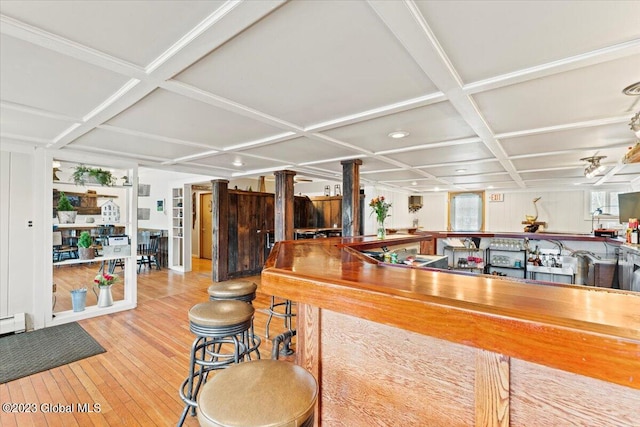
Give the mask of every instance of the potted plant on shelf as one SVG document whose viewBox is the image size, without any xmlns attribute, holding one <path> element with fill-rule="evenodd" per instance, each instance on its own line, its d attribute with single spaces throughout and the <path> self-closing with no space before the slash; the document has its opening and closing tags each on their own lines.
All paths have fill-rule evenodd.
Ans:
<svg viewBox="0 0 640 427">
<path fill-rule="evenodd" d="M 92 246 L 93 241 L 89 232 L 84 230 L 80 235 L 77 245 L 78 247 L 78 251 L 79 259 L 86 260 L 95 259 L 95 250 Z"/>
<path fill-rule="evenodd" d="M 109 186 L 113 185 L 113 177 L 110 171 L 99 168 L 92 168 L 81 164 L 76 167 L 72 175 L 74 183 L 77 185 L 84 185 L 87 183 L 96 183 L 105 186 Z"/>
<path fill-rule="evenodd" d="M 71 224 L 75 223 L 77 213 L 67 197 L 64 192 L 60 192 L 57 207 L 57 213 L 58 219 L 60 224 Z"/>
</svg>

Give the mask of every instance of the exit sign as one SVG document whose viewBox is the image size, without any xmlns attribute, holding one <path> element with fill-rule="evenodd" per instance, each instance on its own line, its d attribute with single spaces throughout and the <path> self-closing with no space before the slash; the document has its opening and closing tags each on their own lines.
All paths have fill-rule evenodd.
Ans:
<svg viewBox="0 0 640 427">
<path fill-rule="evenodd" d="M 504 193 L 491 193 L 489 196 L 489 201 L 492 202 L 503 202 L 504 200 Z"/>
</svg>

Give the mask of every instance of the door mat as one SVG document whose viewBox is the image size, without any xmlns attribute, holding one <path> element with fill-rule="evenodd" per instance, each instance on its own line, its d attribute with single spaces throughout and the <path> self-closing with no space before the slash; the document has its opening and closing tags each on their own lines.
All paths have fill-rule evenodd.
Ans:
<svg viewBox="0 0 640 427">
<path fill-rule="evenodd" d="M 76 322 L 50 327 L 24 333 L 5 336 L 0 338 L 0 383 L 4 383 L 47 370 L 105 352 L 104 348 Z"/>
</svg>

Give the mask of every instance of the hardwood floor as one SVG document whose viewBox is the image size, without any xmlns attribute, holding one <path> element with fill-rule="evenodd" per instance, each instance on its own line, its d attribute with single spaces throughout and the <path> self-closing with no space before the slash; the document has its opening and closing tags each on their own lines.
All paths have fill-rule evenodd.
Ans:
<svg viewBox="0 0 640 427">
<path fill-rule="evenodd" d="M 207 289 L 212 283 L 209 261 L 193 258 L 193 272 L 182 274 L 167 269 L 142 271 L 138 276 L 138 305 L 137 309 L 78 322 L 106 349 L 105 353 L 34 375 L 0 385 L 0 399 L 1 403 L 35 404 L 36 413 L 0 413 L 0 426 L 168 426 L 176 424 L 184 407 L 177 390 L 187 374 L 189 349 L 194 337 L 189 330 L 187 313 L 191 306 L 208 299 Z M 265 309 L 269 304 L 269 296 L 260 292 L 260 276 L 250 277 L 258 284 L 258 293 L 254 305 L 256 312 L 254 324 L 257 331 L 262 338 L 261 351 L 263 358 L 271 358 L 271 341 L 264 338 L 267 316 Z M 281 319 L 274 318 L 271 325 L 272 337 L 285 330 Z M 78 406 L 84 404 L 100 410 L 92 413 L 79 411 Z M 198 425 L 196 417 L 188 417 L 184 425 L 191 426 Z M 73 408 L 71 413 L 53 412 L 57 408 Z"/>
</svg>

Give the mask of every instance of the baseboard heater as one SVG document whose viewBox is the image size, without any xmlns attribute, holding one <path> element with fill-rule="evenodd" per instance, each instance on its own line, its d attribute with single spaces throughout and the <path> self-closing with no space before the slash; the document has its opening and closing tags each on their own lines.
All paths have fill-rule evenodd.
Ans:
<svg viewBox="0 0 640 427">
<path fill-rule="evenodd" d="M 13 333 L 20 333 L 25 332 L 26 328 L 25 313 L 18 313 L 11 316 L 0 319 L 0 335 L 4 334 Z"/>
</svg>

